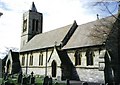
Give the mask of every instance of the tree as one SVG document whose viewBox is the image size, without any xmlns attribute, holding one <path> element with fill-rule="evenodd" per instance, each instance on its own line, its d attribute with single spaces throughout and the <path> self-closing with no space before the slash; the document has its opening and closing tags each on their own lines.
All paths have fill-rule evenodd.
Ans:
<svg viewBox="0 0 120 85">
<path fill-rule="evenodd" d="M 115 1 L 116 5 L 115 3 L 114 8 L 112 8 L 112 11 L 109 7 L 109 4 L 110 6 L 111 2 L 104 2 L 107 0 L 103 0 L 100 2 L 96 2 L 93 4 L 92 5 L 93 7 L 100 6 L 101 8 L 97 10 L 99 10 L 103 12 L 107 13 L 113 18 L 114 18 L 115 22 L 111 21 L 112 19 L 108 20 L 103 18 L 104 19 L 99 20 L 100 24 L 101 25 L 97 24 L 99 25 L 95 25 L 94 34 L 91 34 L 91 38 L 92 37 L 95 39 L 104 39 L 102 38 L 106 36 L 103 35 L 105 35 L 109 37 L 109 39 L 107 39 L 106 43 L 108 44 L 104 46 L 107 48 L 107 49 L 110 55 L 110 57 L 109 55 L 110 59 L 106 58 L 105 58 L 107 63 L 105 63 L 106 65 L 106 69 L 105 70 L 107 69 L 109 71 L 106 71 L 106 73 L 111 73 L 113 74 L 113 80 L 110 80 L 109 75 L 109 74 L 108 75 L 108 77 L 106 76 L 106 82 L 111 82 L 120 83 L 119 79 L 120 81 L 120 11 L 119 7 L 120 1 Z M 118 9 L 118 14 L 115 15 L 114 12 L 116 10 Z M 110 30 L 111 36 L 108 32 L 108 31 L 111 27 L 112 30 Z M 97 14 L 98 20 L 99 18 L 99 14 Z M 104 23 L 105 22 L 109 23 L 109 25 Z M 112 69 L 111 72 L 108 69 Z M 108 65 L 110 66 L 107 67 L 107 65 Z M 102 27 L 104 28 L 101 28 Z M 106 28 L 108 29 L 105 29 Z M 108 78 L 108 81 L 107 79 Z"/>
<path fill-rule="evenodd" d="M 10 50 L 17 52 L 19 51 L 19 49 L 15 47 L 5 47 L 5 51 L 4 52 L 0 52 L 0 53 L 2 56 L 1 57 L 3 58 L 7 55 Z"/>
</svg>

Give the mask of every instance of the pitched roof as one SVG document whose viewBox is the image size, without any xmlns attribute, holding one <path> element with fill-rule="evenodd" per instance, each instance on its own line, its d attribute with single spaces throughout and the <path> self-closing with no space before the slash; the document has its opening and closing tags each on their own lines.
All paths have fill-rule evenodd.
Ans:
<svg viewBox="0 0 120 85">
<path fill-rule="evenodd" d="M 19 52 L 12 52 L 14 51 L 11 52 L 13 63 L 15 62 L 19 62 Z"/>
<path fill-rule="evenodd" d="M 110 16 L 110 17 L 105 18 L 91 22 L 81 25 L 78 26 L 78 27 L 68 42 L 62 49 L 68 49 L 77 48 L 89 46 L 100 45 L 104 44 L 110 32 L 114 22 L 116 21 L 115 17 Z M 118 16 L 116 15 L 115 15 L 116 17 Z"/>
<path fill-rule="evenodd" d="M 82 47 L 98 45 L 102 45 L 106 40 L 110 32 L 113 25 L 113 23 L 117 20 L 113 17 L 112 16 L 105 18 L 101 19 L 91 22 L 84 24 L 78 26 L 73 34 L 66 44 L 62 49 L 69 49 Z M 52 47 L 56 45 L 56 46 L 60 46 L 61 42 L 65 37 L 67 33 L 68 33 L 71 28 L 73 24 L 69 25 L 68 25 L 51 31 L 39 34 L 33 37 L 26 45 L 21 48 L 20 52 L 23 52 L 33 50 L 42 49 Z M 119 15 L 115 15 L 116 17 Z"/>
<path fill-rule="evenodd" d="M 68 32 L 70 29 L 72 25 L 72 24 L 65 26 L 51 31 L 39 34 L 33 37 L 26 45 L 22 47 L 20 51 L 22 52 L 32 50 L 40 49 L 52 47 L 56 45 L 57 46 L 59 46 L 60 45 L 62 40 L 63 40 L 65 36 Z"/>
</svg>

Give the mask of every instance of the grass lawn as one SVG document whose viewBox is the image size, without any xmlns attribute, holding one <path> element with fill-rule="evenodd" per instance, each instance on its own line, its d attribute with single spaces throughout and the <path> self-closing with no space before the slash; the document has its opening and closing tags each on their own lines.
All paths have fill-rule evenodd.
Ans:
<svg viewBox="0 0 120 85">
<path fill-rule="evenodd" d="M 38 77 L 36 78 L 35 79 L 35 83 L 38 85 L 43 85 L 43 79 L 42 79 Z"/>
<path fill-rule="evenodd" d="M 0 84 L 2 84 L 2 80 L 3 81 L 1 77 L 0 79 Z"/>
<path fill-rule="evenodd" d="M 35 81 L 36 85 L 43 85 L 43 78 L 37 77 L 36 76 Z M 17 82 L 17 78 L 10 78 L 6 81 L 8 82 L 16 84 L 14 85 L 19 85 Z M 65 85 L 67 84 L 62 84 L 58 82 L 59 83 L 54 83 L 58 81 L 54 80 L 53 79 L 53 84 L 51 85 Z M 2 82 L 2 78 L 0 78 L 0 84 L 2 84 L 3 80 Z M 29 85 L 31 84 L 26 84 Z M 5 80 L 4 82 L 6 82 Z"/>
</svg>

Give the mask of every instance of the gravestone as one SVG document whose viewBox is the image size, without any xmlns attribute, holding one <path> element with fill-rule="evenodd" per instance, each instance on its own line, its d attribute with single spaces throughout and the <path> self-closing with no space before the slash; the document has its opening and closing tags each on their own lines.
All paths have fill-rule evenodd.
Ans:
<svg viewBox="0 0 120 85">
<path fill-rule="evenodd" d="M 20 85 L 22 82 L 22 78 L 23 76 L 21 71 L 20 74 L 18 76 L 18 81 L 17 81 Z"/>
<path fill-rule="evenodd" d="M 49 80 L 49 85 L 52 85 L 52 77 L 50 77 Z"/>
<path fill-rule="evenodd" d="M 22 84 L 26 85 L 28 83 L 28 79 L 25 77 L 24 76 Z"/>
<path fill-rule="evenodd" d="M 43 85 L 48 85 L 49 79 L 49 77 L 47 75 L 44 79 Z"/>
<path fill-rule="evenodd" d="M 4 80 L 7 80 L 8 78 L 8 76 L 7 71 L 4 75 Z"/>
<path fill-rule="evenodd" d="M 4 85 L 9 85 L 10 84 L 7 80 L 6 82 L 5 80 Z"/>
<path fill-rule="evenodd" d="M 30 74 L 27 78 L 27 83 L 29 83 L 30 85 L 31 81 L 31 76 Z"/>
<path fill-rule="evenodd" d="M 35 82 L 35 77 L 32 77 L 31 80 L 31 84 L 34 84 Z"/>
<path fill-rule="evenodd" d="M 31 72 L 30 83 L 31 84 L 35 84 L 35 77 L 32 75 L 35 73 Z"/>
<path fill-rule="evenodd" d="M 70 85 L 70 82 L 68 78 L 67 81 L 67 85 Z"/>
<path fill-rule="evenodd" d="M 34 74 L 32 70 L 31 75 L 31 77 L 33 77 L 33 73 Z"/>
</svg>

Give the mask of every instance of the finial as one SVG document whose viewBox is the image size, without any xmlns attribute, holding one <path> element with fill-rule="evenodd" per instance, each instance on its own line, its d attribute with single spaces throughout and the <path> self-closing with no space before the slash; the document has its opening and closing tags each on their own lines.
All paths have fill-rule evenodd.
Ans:
<svg viewBox="0 0 120 85">
<path fill-rule="evenodd" d="M 34 12 L 38 12 L 37 11 L 36 7 L 33 1 L 32 4 L 32 5 L 30 10 Z"/>
</svg>

